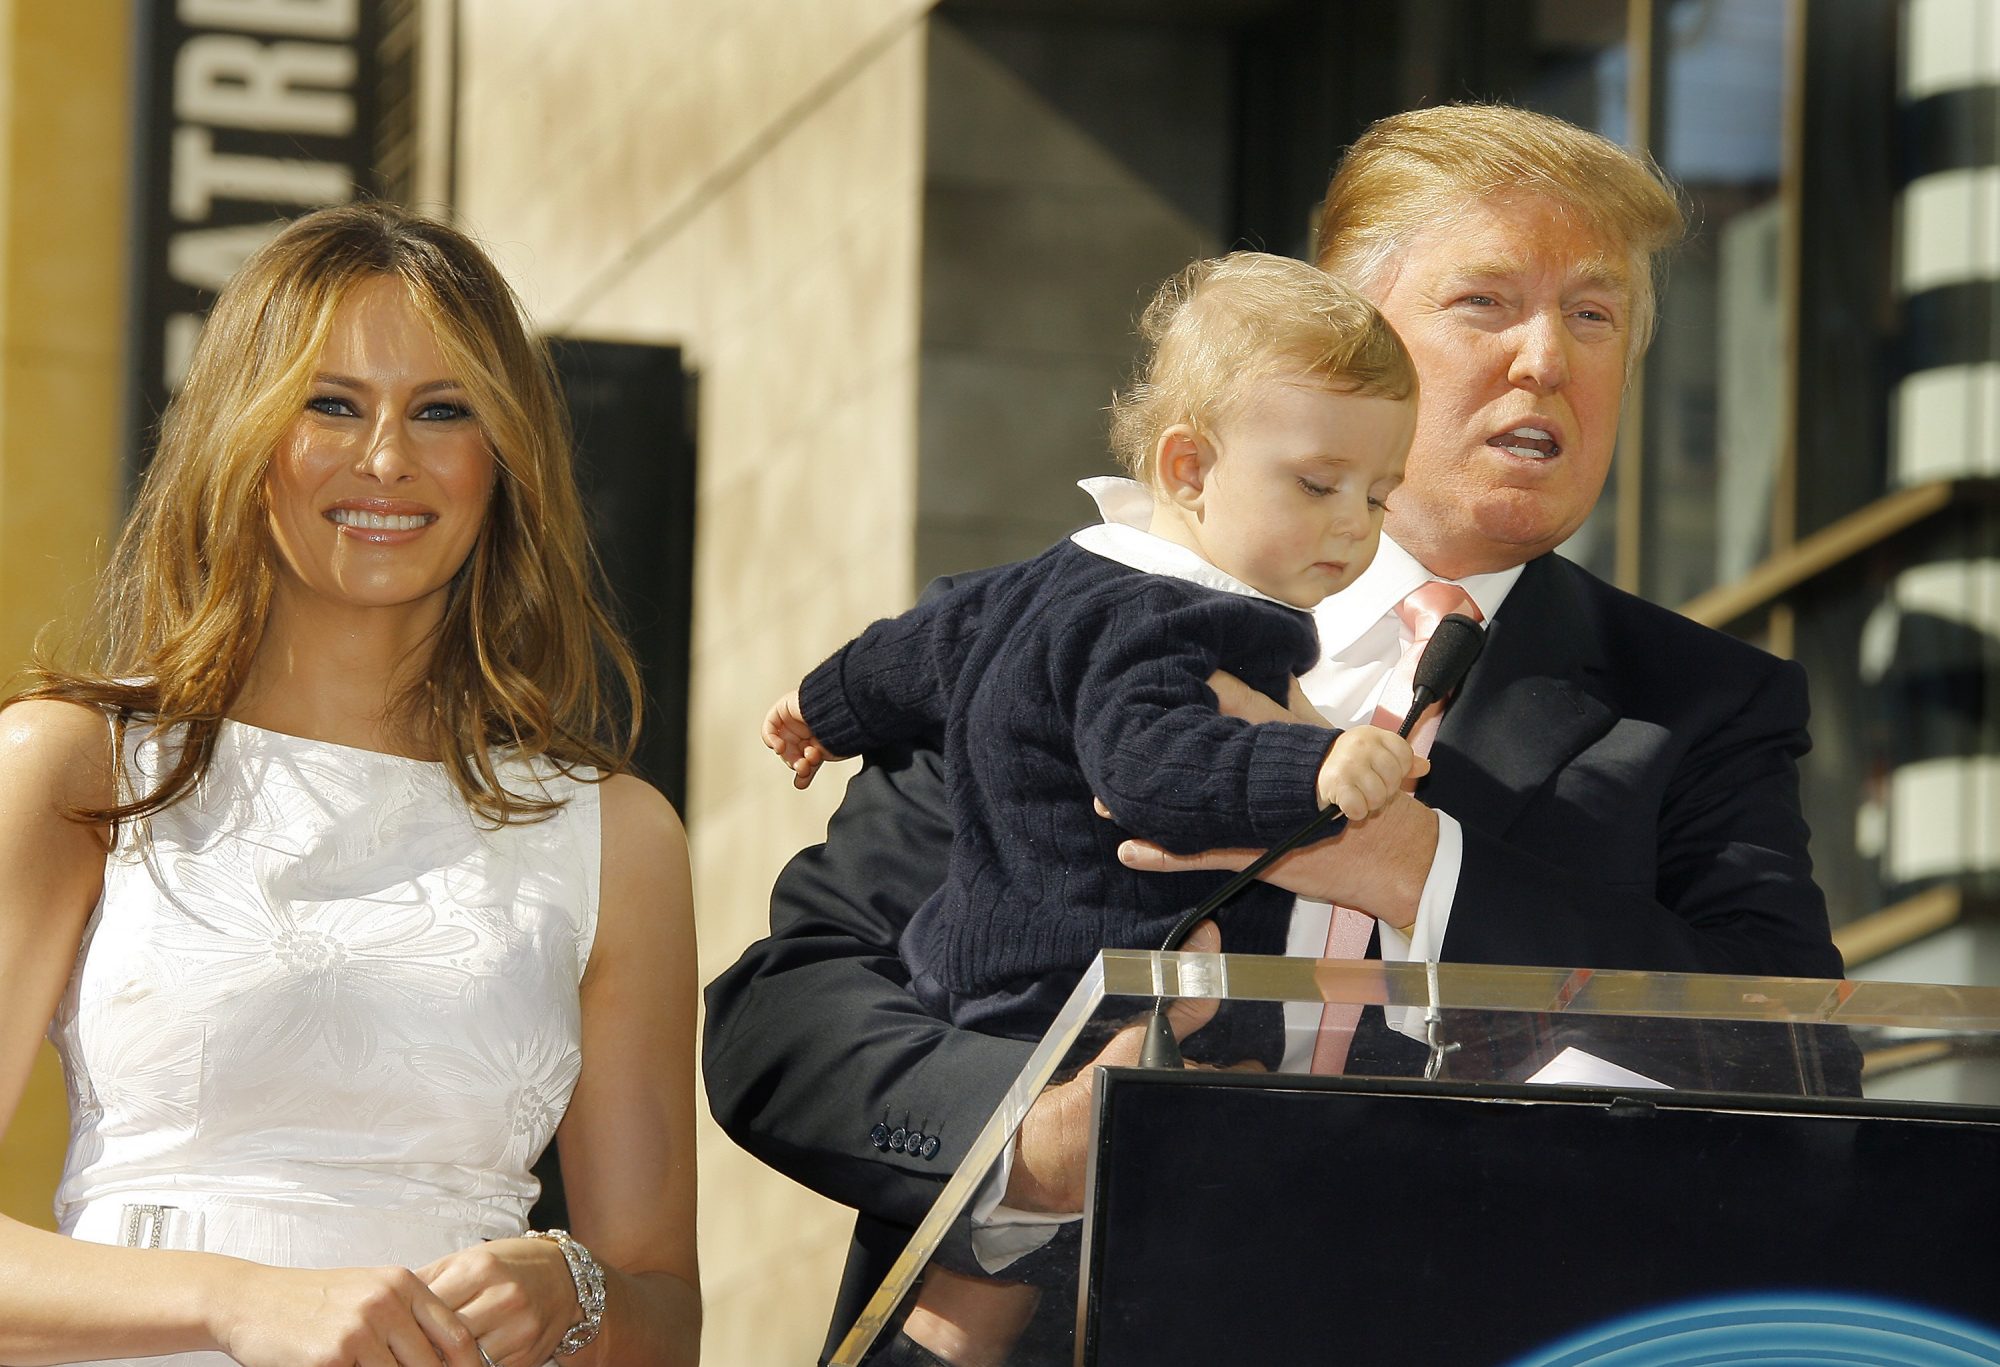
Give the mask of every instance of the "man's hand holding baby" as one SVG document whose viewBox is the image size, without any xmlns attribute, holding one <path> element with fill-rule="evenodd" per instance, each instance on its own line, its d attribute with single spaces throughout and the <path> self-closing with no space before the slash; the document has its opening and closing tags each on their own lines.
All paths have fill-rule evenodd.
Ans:
<svg viewBox="0 0 2000 1367">
<path fill-rule="evenodd" d="M 1263 879 L 1303 896 L 1360 910 L 1402 930 L 1413 924 L 1438 843 L 1438 815 L 1413 796 L 1393 794 L 1385 807 L 1365 821 L 1353 823 L 1339 835 L 1290 852 L 1262 875 Z M 1260 855 L 1260 850 L 1223 848 L 1192 854 L 1176 854 L 1150 842 L 1136 839 L 1122 842 L 1117 853 L 1124 866 L 1146 872 L 1239 871 Z M 1317 714 L 1295 714 L 1228 673 L 1218 671 L 1207 680 L 1222 713 L 1253 722 L 1324 722 Z M 1428 771 L 1428 760 L 1411 770 L 1418 775 Z"/>
</svg>

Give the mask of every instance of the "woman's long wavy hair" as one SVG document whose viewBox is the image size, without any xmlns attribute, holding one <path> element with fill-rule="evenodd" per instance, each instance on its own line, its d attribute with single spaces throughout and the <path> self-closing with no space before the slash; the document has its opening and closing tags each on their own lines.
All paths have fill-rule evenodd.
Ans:
<svg viewBox="0 0 2000 1367">
<path fill-rule="evenodd" d="M 445 225 L 386 204 L 360 204 L 317 211 L 291 224 L 245 264 L 214 304 L 181 390 L 164 414 L 157 453 L 97 588 L 89 639 L 73 667 L 60 667 L 41 652 L 24 697 L 60 698 L 102 708 L 121 726 L 133 716 L 181 733 L 177 759 L 154 789 L 75 816 L 113 823 L 158 812 L 185 795 L 207 770 L 221 722 L 244 684 L 267 618 L 277 566 L 264 487 L 274 452 L 301 412 L 338 306 L 363 281 L 386 276 L 403 282 L 465 389 L 497 464 L 495 490 L 476 546 L 452 580 L 427 669 L 392 700 L 392 720 L 413 747 L 440 760 L 472 810 L 492 823 L 536 819 L 561 804 L 540 791 L 510 792 L 496 771 L 496 756 L 543 757 L 565 772 L 592 765 L 603 775 L 627 768 L 637 736 L 642 691 L 633 657 L 606 609 L 576 485 L 567 419 L 547 351 L 525 327 L 518 302 L 495 267 L 471 240 Z"/>
</svg>

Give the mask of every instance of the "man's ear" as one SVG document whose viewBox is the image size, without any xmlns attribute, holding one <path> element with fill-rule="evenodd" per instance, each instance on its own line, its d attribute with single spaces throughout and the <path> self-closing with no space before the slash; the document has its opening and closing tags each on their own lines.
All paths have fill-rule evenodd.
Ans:
<svg viewBox="0 0 2000 1367">
<path fill-rule="evenodd" d="M 1159 489 L 1171 503 L 1197 513 L 1201 508 L 1208 475 L 1214 464 L 1215 454 L 1212 445 L 1189 424 L 1179 423 L 1165 429 L 1157 440 L 1154 455 L 1154 467 Z"/>
</svg>

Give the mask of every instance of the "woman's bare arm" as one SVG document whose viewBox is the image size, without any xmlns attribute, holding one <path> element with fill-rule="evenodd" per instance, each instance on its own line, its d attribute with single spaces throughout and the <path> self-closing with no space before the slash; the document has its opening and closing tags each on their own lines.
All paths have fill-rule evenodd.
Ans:
<svg viewBox="0 0 2000 1367">
<path fill-rule="evenodd" d="M 558 1135 L 572 1231 L 605 1271 L 606 1303 L 600 1336 L 568 1362 L 639 1367 L 690 1367 L 698 1360 L 701 1312 L 695 1242 L 694 1059 L 696 963 L 686 838 L 676 814 L 660 793 L 634 777 L 608 779 L 602 791 L 603 864 L 597 933 L 582 986 L 583 1068 Z M 446 1302 L 457 1309 L 502 1367 L 537 1367 L 579 1315 L 571 1277 L 554 1243 L 501 1239 L 448 1257 L 421 1271 Z"/>
</svg>

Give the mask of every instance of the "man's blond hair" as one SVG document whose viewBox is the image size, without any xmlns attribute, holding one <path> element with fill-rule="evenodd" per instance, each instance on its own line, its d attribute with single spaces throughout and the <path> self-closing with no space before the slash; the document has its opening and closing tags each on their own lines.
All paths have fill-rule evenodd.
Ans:
<svg viewBox="0 0 2000 1367">
<path fill-rule="evenodd" d="M 1606 245 L 1628 257 L 1631 289 L 1627 366 L 1634 367 L 1650 341 L 1656 316 L 1656 269 L 1663 252 L 1679 240 L 1686 224 L 1677 193 L 1654 163 L 1600 136 L 1553 117 L 1503 105 L 1453 104 L 1395 114 L 1372 125 L 1345 155 L 1322 204 L 1315 249 L 1319 266 L 1374 297 L 1387 283 L 1400 252 L 1422 231 L 1448 222 L 1471 202 L 1537 195 L 1555 204 Z"/>
<path fill-rule="evenodd" d="M 1404 400 L 1417 391 L 1416 371 L 1400 339 L 1367 298 L 1315 267 L 1287 257 L 1245 251 L 1196 262 L 1161 285 L 1139 321 L 1144 347 L 1135 382 L 1113 400 L 1111 444 L 1120 462 L 1142 483 L 1157 484 L 1151 460 L 1161 433 L 1182 422 L 1208 437 L 1233 414 L 1249 383 L 1277 374 L 1339 392 Z"/>
</svg>

